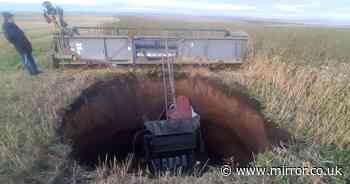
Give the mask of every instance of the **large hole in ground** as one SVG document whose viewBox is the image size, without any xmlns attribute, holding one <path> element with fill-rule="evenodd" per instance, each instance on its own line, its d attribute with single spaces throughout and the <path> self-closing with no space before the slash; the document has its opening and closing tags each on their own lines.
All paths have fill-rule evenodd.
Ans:
<svg viewBox="0 0 350 184">
<path fill-rule="evenodd" d="M 100 159 L 104 160 L 106 155 L 115 157 L 121 160 L 125 159 L 127 155 L 135 151 L 137 156 L 143 154 L 138 154 L 142 149 L 141 141 L 134 142 L 134 134 L 142 129 L 144 120 L 157 120 L 164 109 L 164 98 L 161 80 L 148 79 L 129 76 L 119 76 L 112 80 L 97 83 L 82 92 L 81 96 L 76 100 L 64 114 L 62 123 L 59 130 L 66 143 L 72 144 L 73 150 L 73 157 L 83 164 L 96 165 Z M 209 159 L 214 163 L 220 162 L 226 158 L 232 158 L 240 164 L 246 164 L 253 160 L 253 155 L 262 152 L 275 143 L 288 140 L 286 133 L 279 129 L 266 126 L 264 118 L 246 96 L 233 87 L 224 86 L 221 82 L 206 78 L 181 78 L 176 81 L 176 88 L 177 94 L 189 97 L 195 110 L 201 117 L 201 128 L 206 150 L 200 158 Z"/>
</svg>

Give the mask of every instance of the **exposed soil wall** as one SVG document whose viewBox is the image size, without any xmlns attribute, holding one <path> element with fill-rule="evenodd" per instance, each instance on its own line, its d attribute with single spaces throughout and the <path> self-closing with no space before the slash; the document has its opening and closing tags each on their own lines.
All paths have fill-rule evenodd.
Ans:
<svg viewBox="0 0 350 184">
<path fill-rule="evenodd" d="M 84 91 L 65 113 L 60 131 L 65 141 L 72 144 L 75 157 L 85 164 L 96 164 L 99 158 L 103 160 L 106 154 L 115 156 L 122 159 L 129 153 L 133 152 L 133 142 L 135 133 L 143 128 L 143 123 L 146 119 L 151 120 L 157 120 L 164 109 L 164 100 L 161 80 L 142 79 L 128 76 L 122 76 L 109 81 L 97 83 Z M 270 147 L 272 143 L 276 142 L 280 139 L 278 129 L 270 128 L 269 132 L 265 124 L 265 120 L 255 107 L 249 102 L 249 98 L 239 92 L 231 91 L 230 95 L 226 95 L 224 86 L 217 81 L 200 78 L 183 78 L 176 81 L 176 90 L 178 95 L 184 95 L 189 97 L 195 110 L 201 117 L 201 129 L 206 149 L 206 154 L 201 156 L 207 157 L 212 161 L 219 161 L 229 157 L 234 157 L 237 162 L 244 164 L 252 160 L 253 154 L 262 152 Z M 142 147 L 140 141 L 136 141 L 136 155 L 141 155 Z"/>
</svg>

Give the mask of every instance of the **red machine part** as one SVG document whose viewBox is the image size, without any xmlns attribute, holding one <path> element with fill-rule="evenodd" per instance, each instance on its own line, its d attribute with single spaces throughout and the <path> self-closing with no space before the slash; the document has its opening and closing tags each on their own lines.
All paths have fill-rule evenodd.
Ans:
<svg viewBox="0 0 350 184">
<path fill-rule="evenodd" d="M 184 96 L 178 96 L 176 99 L 176 109 L 173 111 L 169 111 L 168 118 L 171 119 L 188 119 L 192 118 L 192 106 L 191 106 L 189 98 Z"/>
</svg>

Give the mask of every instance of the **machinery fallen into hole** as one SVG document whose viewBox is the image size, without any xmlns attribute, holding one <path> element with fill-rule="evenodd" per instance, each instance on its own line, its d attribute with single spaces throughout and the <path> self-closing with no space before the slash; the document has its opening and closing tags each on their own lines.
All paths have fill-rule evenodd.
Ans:
<svg viewBox="0 0 350 184">
<path fill-rule="evenodd" d="M 166 51 L 165 49 L 166 57 L 162 57 L 162 64 L 163 84 L 165 104 L 165 110 L 158 120 L 154 121 L 146 121 L 144 124 L 145 128 L 144 141 L 145 157 L 150 169 L 155 175 L 166 171 L 170 171 L 174 173 L 191 173 L 196 162 L 195 152 L 202 151 L 204 150 L 200 129 L 200 116 L 196 113 L 194 111 L 189 99 L 184 96 L 180 96 L 176 97 L 174 73 L 173 69 L 174 61 L 174 57 L 168 57 L 168 50 L 167 40 L 165 41 Z"/>
<path fill-rule="evenodd" d="M 170 171 L 174 173 L 191 173 L 196 163 L 195 152 L 203 150 L 203 145 L 200 130 L 200 117 L 194 113 L 192 117 L 192 111 L 189 105 L 188 101 L 186 97 L 179 97 L 178 100 L 177 105 L 183 105 L 182 107 L 178 107 L 179 116 L 173 117 L 170 115 L 169 119 L 165 119 L 156 121 L 147 121 L 144 123 L 146 132 L 144 135 L 144 139 L 145 157 L 150 169 L 154 173 L 161 173 L 165 171 Z M 185 109 L 190 110 L 190 116 L 186 116 L 187 113 Z"/>
<path fill-rule="evenodd" d="M 195 153 L 204 149 L 200 128 L 200 115 L 194 112 L 189 99 L 184 96 L 176 96 L 174 74 L 174 65 L 183 64 L 238 64 L 242 63 L 247 55 L 248 39 L 248 35 L 244 33 L 232 33 L 226 30 L 200 29 L 181 29 L 145 30 L 148 31 L 161 31 L 160 35 L 153 36 L 147 35 L 141 35 L 129 36 L 129 32 L 133 28 L 79 27 L 69 28 L 63 18 L 63 10 L 53 6 L 48 2 L 44 2 L 45 16 L 48 23 L 54 22 L 57 31 L 54 36 L 53 49 L 54 51 L 53 56 L 54 66 L 80 64 L 101 64 L 110 66 L 129 65 L 147 65 L 151 64 L 161 65 L 163 77 L 163 84 L 165 99 L 165 108 L 164 112 L 159 119 L 144 122 L 144 128 L 141 132 L 143 137 L 143 146 L 146 160 L 151 171 L 155 174 L 159 174 L 168 171 L 186 173 L 191 173 L 197 160 Z M 135 136 L 138 136 L 139 131 Z"/>
</svg>

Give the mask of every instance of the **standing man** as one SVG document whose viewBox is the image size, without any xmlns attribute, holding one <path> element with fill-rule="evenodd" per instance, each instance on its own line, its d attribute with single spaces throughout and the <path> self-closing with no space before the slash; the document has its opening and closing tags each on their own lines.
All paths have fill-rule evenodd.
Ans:
<svg viewBox="0 0 350 184">
<path fill-rule="evenodd" d="M 21 29 L 14 23 L 13 14 L 12 14 L 8 12 L 3 12 L 2 15 L 4 19 L 3 28 L 3 32 L 7 40 L 14 45 L 14 46 L 21 56 L 22 58 L 22 62 L 25 67 L 29 72 L 32 75 L 36 75 L 42 72 L 38 70 L 35 60 L 32 55 L 32 46 L 30 42 Z"/>
</svg>

